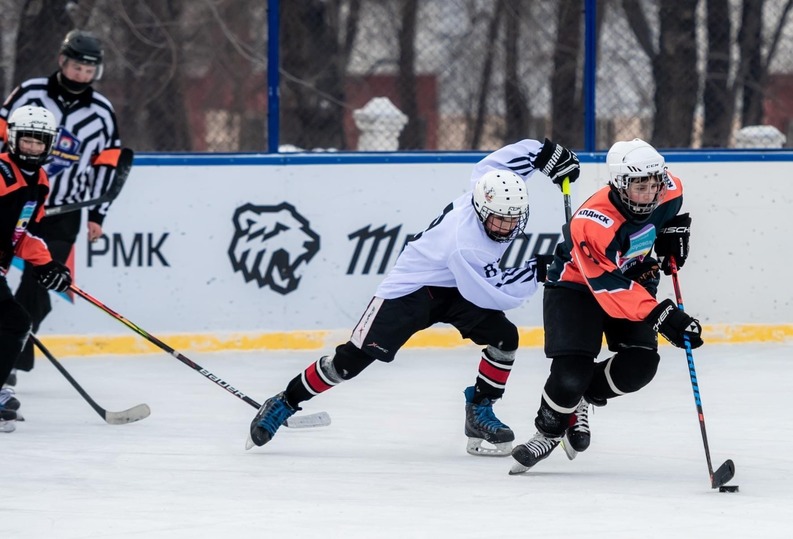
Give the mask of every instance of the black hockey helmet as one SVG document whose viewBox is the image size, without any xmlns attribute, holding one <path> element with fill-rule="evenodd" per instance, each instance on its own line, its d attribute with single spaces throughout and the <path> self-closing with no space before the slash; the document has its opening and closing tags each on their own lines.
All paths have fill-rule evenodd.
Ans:
<svg viewBox="0 0 793 539">
<path fill-rule="evenodd" d="M 71 30 L 65 37 L 60 50 L 60 54 L 85 64 L 100 66 L 103 60 L 103 50 L 100 40 L 93 34 L 89 32 L 78 30 Z"/>
</svg>

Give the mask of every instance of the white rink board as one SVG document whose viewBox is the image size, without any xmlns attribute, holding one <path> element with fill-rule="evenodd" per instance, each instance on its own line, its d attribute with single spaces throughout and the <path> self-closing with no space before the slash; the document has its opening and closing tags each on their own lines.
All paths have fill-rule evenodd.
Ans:
<svg viewBox="0 0 793 539">
<path fill-rule="evenodd" d="M 390 268 L 408 235 L 423 230 L 444 206 L 469 187 L 471 163 L 387 164 L 321 164 L 190 166 L 135 166 L 126 187 L 114 205 L 104 227 L 106 236 L 89 251 L 81 236 L 76 257 L 76 284 L 150 333 L 209 333 L 352 329 L 383 275 L 377 272 L 382 264 Z M 685 207 L 694 217 L 691 259 L 680 274 L 687 309 L 709 324 L 790 324 L 793 320 L 793 286 L 787 264 L 793 245 L 789 232 L 793 197 L 787 177 L 791 162 L 673 162 L 669 169 L 683 179 L 686 188 Z M 319 251 L 297 271 L 301 281 L 292 292 L 282 293 L 234 271 L 229 253 L 235 234 L 234 213 L 241 206 L 269 207 L 288 202 L 319 238 Z M 64 335 L 96 335 L 125 333 L 119 323 L 79 298 L 73 306 L 56 297 L 53 313 L 45 320 L 40 332 Z M 558 234 L 563 220 L 562 196 L 546 177 L 536 174 L 529 186 L 531 204 L 529 256 L 537 233 Z M 359 244 L 356 230 L 399 229 L 389 258 L 385 256 L 387 237 L 374 252 L 368 274 L 363 269 L 375 241 L 366 242 L 351 273 L 347 273 Z M 584 163 L 581 180 L 573 185 L 574 207 L 606 180 L 605 165 Z M 519 327 L 541 327 L 541 294 L 528 304 L 509 313 Z M 662 286 L 662 294 L 672 296 L 668 278 Z M 289 248 L 303 252 L 300 244 Z"/>
<path fill-rule="evenodd" d="M 424 230 L 449 202 L 468 189 L 471 165 L 398 165 L 278 166 L 136 167 L 105 223 L 105 237 L 92 248 L 107 254 L 90 254 L 82 238 L 76 258 L 76 284 L 149 332 L 250 332 L 352 328 L 384 275 L 377 273 L 384 261 L 388 239 L 381 240 L 368 273 L 363 272 L 375 240 L 366 241 L 352 274 L 347 273 L 359 241 L 349 236 L 363 229 L 399 230 L 385 269 L 391 267 L 408 235 Z M 300 282 L 296 289 L 287 293 L 277 292 L 271 284 L 260 287 L 255 279 L 247 283 L 242 273 L 234 271 L 228 251 L 235 236 L 234 213 L 247 203 L 258 207 L 277 206 L 285 202 L 291 205 L 319 238 L 320 248 L 314 257 L 299 269 Z M 120 333 L 118 323 L 78 298 L 74 306 L 57 305 L 41 329 L 56 334 Z M 560 193 L 546 177 L 538 175 L 531 190 L 531 221 L 527 232 L 545 232 L 557 236 L 564 217 Z M 539 305 L 522 309 L 517 314 L 523 324 L 534 326 L 541 324 Z M 292 251 L 303 252 L 301 245 L 291 244 Z M 144 248 L 137 249 L 136 236 Z M 158 249 L 146 250 L 147 243 Z"/>
</svg>

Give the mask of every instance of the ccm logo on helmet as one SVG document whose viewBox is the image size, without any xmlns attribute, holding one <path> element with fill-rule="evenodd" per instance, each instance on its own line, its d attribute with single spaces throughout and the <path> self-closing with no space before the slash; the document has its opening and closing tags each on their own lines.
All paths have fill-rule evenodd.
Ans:
<svg viewBox="0 0 793 539">
<path fill-rule="evenodd" d="M 607 228 L 611 227 L 614 221 L 609 217 L 597 211 L 591 209 L 583 208 L 576 213 L 576 217 L 581 217 L 589 219 L 597 222 Z"/>
</svg>

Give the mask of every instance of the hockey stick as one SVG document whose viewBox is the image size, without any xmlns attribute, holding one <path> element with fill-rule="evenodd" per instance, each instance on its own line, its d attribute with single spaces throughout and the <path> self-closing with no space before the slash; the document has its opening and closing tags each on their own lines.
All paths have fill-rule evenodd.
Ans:
<svg viewBox="0 0 793 539">
<path fill-rule="evenodd" d="M 47 208 L 45 211 L 45 216 L 51 216 L 69 212 L 115 200 L 123 187 L 131 170 L 134 154 L 133 150 L 126 148 L 122 148 L 119 157 L 116 167 L 116 174 L 111 184 L 104 194 L 97 198 L 91 200 L 87 200 L 75 203 Z"/>
<path fill-rule="evenodd" d="M 111 309 L 89 294 L 72 284 L 69 289 L 122 323 L 147 340 L 230 393 L 258 410 L 261 406 L 260 404 L 216 375 L 205 369 L 166 344 Z M 286 427 L 301 428 L 326 426 L 330 424 L 330 416 L 325 412 L 290 417 L 286 423 Z"/>
<path fill-rule="evenodd" d="M 684 335 L 684 343 L 691 381 L 705 453 L 709 475 L 711 483 L 711 488 L 719 488 L 720 492 L 738 492 L 738 485 L 729 486 L 724 485 L 734 477 L 735 467 L 733 461 L 728 459 L 714 471 L 712 465 L 704 418 L 704 414 L 699 390 L 691 346 L 688 337 Z M 683 301 L 678 278 L 678 268 L 674 257 L 670 257 L 670 268 L 677 304 L 680 309 L 684 310 Z"/>
<path fill-rule="evenodd" d="M 569 223 L 572 217 L 572 208 L 570 186 L 570 182 L 567 176 L 563 181 L 561 186 L 563 195 L 566 222 Z"/>
<path fill-rule="evenodd" d="M 70 383 L 86 401 L 108 424 L 115 425 L 127 424 L 144 419 L 150 415 L 150 409 L 147 404 L 139 404 L 129 409 L 118 412 L 108 411 L 97 404 L 68 372 L 35 335 L 31 334 L 30 337 L 35 345 L 49 360 L 56 368 Z"/>
</svg>

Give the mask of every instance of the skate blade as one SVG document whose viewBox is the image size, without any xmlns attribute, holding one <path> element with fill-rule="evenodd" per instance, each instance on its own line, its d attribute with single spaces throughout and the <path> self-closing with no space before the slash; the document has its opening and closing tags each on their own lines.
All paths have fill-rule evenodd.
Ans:
<svg viewBox="0 0 793 539">
<path fill-rule="evenodd" d="M 574 460 L 578 454 L 576 450 L 571 447 L 566 436 L 560 443 L 567 457 L 570 461 Z"/>
<path fill-rule="evenodd" d="M 512 443 L 508 442 L 496 443 L 491 445 L 485 446 L 482 445 L 485 440 L 478 438 L 469 438 L 467 443 L 466 450 L 468 454 L 475 456 L 500 457 L 510 456 L 512 451 Z"/>
<path fill-rule="evenodd" d="M 0 420 L 0 433 L 9 433 L 14 432 L 15 428 L 16 428 L 14 420 L 4 421 L 6 420 Z"/>
<path fill-rule="evenodd" d="M 531 467 L 525 466 L 519 463 L 520 462 L 515 462 L 509 471 L 509 475 L 519 475 L 524 473 L 528 471 Z"/>
<path fill-rule="evenodd" d="M 250 435 L 250 433 L 246 439 L 245 448 L 246 451 L 252 449 L 255 445 Z"/>
</svg>

